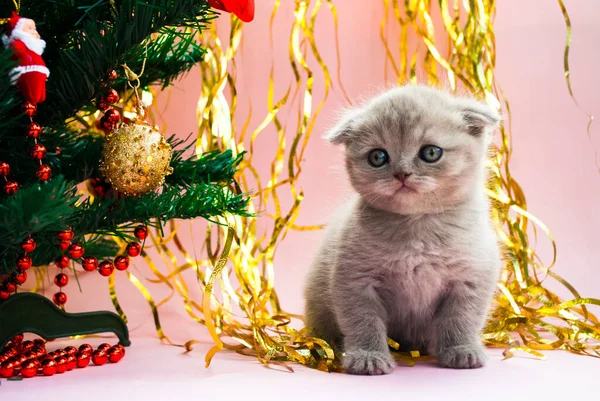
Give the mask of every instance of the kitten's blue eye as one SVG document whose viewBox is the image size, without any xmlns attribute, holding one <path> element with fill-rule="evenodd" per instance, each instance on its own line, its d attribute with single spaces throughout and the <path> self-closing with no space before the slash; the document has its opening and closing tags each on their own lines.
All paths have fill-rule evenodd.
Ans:
<svg viewBox="0 0 600 401">
<path fill-rule="evenodd" d="M 388 153 L 384 150 L 380 149 L 375 149 L 370 152 L 368 156 L 368 161 L 371 166 L 378 168 L 383 166 L 388 163 L 389 159 Z"/>
<path fill-rule="evenodd" d="M 432 163 L 437 162 L 441 158 L 443 153 L 443 149 L 437 146 L 433 145 L 425 145 L 420 149 L 419 154 L 420 159 L 428 163 Z"/>
</svg>

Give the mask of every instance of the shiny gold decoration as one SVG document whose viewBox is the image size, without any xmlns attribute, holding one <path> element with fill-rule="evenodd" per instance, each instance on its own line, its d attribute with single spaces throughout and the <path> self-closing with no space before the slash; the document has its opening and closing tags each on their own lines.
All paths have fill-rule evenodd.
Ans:
<svg viewBox="0 0 600 401">
<path fill-rule="evenodd" d="M 171 147 L 160 132 L 150 125 L 140 122 L 124 124 L 107 134 L 104 143 L 99 169 L 104 178 L 118 191 L 128 195 L 135 195 L 144 194 L 154 190 L 163 184 L 166 176 L 173 172 L 170 166 L 171 154 Z"/>
</svg>

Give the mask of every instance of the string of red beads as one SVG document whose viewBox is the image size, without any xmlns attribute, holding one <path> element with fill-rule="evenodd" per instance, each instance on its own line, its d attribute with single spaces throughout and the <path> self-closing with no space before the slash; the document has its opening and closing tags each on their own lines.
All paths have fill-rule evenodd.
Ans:
<svg viewBox="0 0 600 401">
<path fill-rule="evenodd" d="M 94 364 L 100 366 L 107 362 L 118 363 L 125 355 L 125 348 L 119 344 L 112 346 L 106 343 L 102 344 L 95 349 L 89 344 L 83 344 L 78 348 L 70 346 L 50 352 L 46 348 L 46 342 L 40 338 L 33 341 L 23 341 L 23 335 L 17 335 L 9 342 L 0 355 L 0 377 L 11 378 L 19 375 L 25 378 L 29 378 L 38 375 L 51 376 L 78 368 L 84 368 L 88 366 L 90 361 Z"/>
</svg>

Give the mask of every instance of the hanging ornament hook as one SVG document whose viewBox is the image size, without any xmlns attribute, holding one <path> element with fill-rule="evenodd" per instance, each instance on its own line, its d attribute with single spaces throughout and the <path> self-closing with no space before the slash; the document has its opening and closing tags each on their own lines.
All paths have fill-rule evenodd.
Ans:
<svg viewBox="0 0 600 401">
<path fill-rule="evenodd" d="M 146 115 L 146 111 L 140 98 L 138 90 L 140 86 L 140 78 L 144 74 L 147 58 L 148 47 L 146 43 L 145 48 L 145 53 L 142 65 L 142 68 L 139 74 L 137 74 L 126 64 L 121 65 L 123 68 L 128 81 L 128 86 L 133 89 L 135 95 L 136 101 L 136 109 L 140 118 L 144 119 Z"/>
</svg>

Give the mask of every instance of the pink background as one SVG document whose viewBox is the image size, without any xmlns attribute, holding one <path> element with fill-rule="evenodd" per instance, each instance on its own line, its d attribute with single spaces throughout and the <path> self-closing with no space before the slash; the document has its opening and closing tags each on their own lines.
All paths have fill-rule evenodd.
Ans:
<svg viewBox="0 0 600 401">
<path fill-rule="evenodd" d="M 210 343 L 205 330 L 186 316 L 181 301 L 176 299 L 161 309 L 166 332 L 176 343 L 199 337 L 203 340 L 193 353 L 183 356 L 179 348 L 158 345 L 147 305 L 121 273 L 117 278 L 120 298 L 129 316 L 134 343 L 125 359 L 118 366 L 86 369 L 50 379 L 39 378 L 25 382 L 1 382 L 0 394 L 15 395 L 5 399 L 64 399 L 48 389 L 68 388 L 86 393 L 86 399 L 147 399 L 219 396 L 224 399 L 227 390 L 249 399 L 271 399 L 276 394 L 294 399 L 345 391 L 353 398 L 418 396 L 425 400 L 457 394 L 462 399 L 504 399 L 510 386 L 520 386 L 518 400 L 533 396 L 550 399 L 557 395 L 555 384 L 547 383 L 543 389 L 531 387 L 561 370 L 561 387 L 572 380 L 585 384 L 599 368 L 596 360 L 551 352 L 546 363 L 519 357 L 504 362 L 495 350 L 488 369 L 463 372 L 436 369 L 433 365 L 397 369 L 391 377 L 363 378 L 324 374 L 299 367 L 295 376 L 264 369 L 253 359 L 226 353 L 218 354 L 209 370 L 203 369 L 203 357 Z M 497 78 L 511 104 L 514 152 L 511 171 L 524 188 L 530 211 L 549 225 L 559 247 L 556 271 L 572 283 L 585 296 L 600 297 L 600 272 L 595 264 L 600 255 L 597 232 L 600 221 L 600 175 L 595 164 L 595 152 L 599 145 L 597 124 L 592 126 L 590 139 L 586 133 L 587 118 L 570 99 L 565 82 L 562 61 L 566 33 L 560 9 L 556 1 L 527 1 L 507 0 L 499 2 L 495 26 L 497 42 Z M 275 23 L 275 48 L 270 50 L 268 22 L 273 1 L 258 0 L 255 21 L 244 28 L 243 49 L 238 60 L 238 127 L 244 122 L 252 101 L 253 116 L 250 127 L 255 129 L 266 113 L 266 95 L 271 51 L 276 65 L 276 98 L 281 97 L 293 78 L 288 61 L 288 40 L 292 20 L 293 0 L 284 0 Z M 342 80 L 351 98 L 372 94 L 384 85 L 384 50 L 378 34 L 383 10 L 381 1 L 347 0 L 335 2 L 339 10 Z M 340 92 L 332 94 L 318 121 L 303 164 L 303 173 L 299 185 L 306 193 L 297 225 L 323 224 L 348 189 L 341 167 L 341 151 L 324 143 L 319 137 L 334 120 L 334 112 L 344 104 Z M 581 106 L 589 113 L 600 115 L 600 58 L 598 50 L 600 2 L 565 1 L 574 27 L 571 63 L 573 89 Z M 279 247 L 275 262 L 276 286 L 285 310 L 302 312 L 302 283 L 322 233 L 318 232 L 293 232 Z M 171 89 L 169 108 L 164 118 L 169 132 L 183 137 L 196 132 L 196 104 L 201 83 L 196 69 Z M 104 278 L 88 275 L 82 278 L 83 295 L 78 293 L 73 280 L 69 290 L 69 311 L 112 309 Z M 335 72 L 335 50 L 332 34 L 332 20 L 325 6 L 317 22 L 317 44 L 329 68 Z M 271 126 L 257 144 L 269 162 L 276 138 Z M 281 121 L 295 127 L 295 105 L 280 112 Z M 315 95 L 318 100 L 322 93 L 322 80 L 317 64 L 310 60 L 316 76 Z M 548 241 L 541 236 L 537 248 L 546 262 L 550 259 Z M 572 399 L 589 392 L 580 386 L 568 393 Z M 136 264 L 137 276 L 146 276 L 142 261 Z M 151 285 L 157 299 L 165 290 Z M 264 176 L 269 172 L 266 162 L 259 165 Z M 218 21 L 221 28 L 226 33 L 226 17 Z M 202 232 L 199 223 L 195 238 L 199 242 Z M 167 103 L 165 95 L 158 100 L 161 107 Z M 133 383 L 140 385 L 135 393 L 131 392 Z M 477 391 L 486 391 L 482 398 Z M 519 375 L 528 379 L 515 380 Z"/>
</svg>

